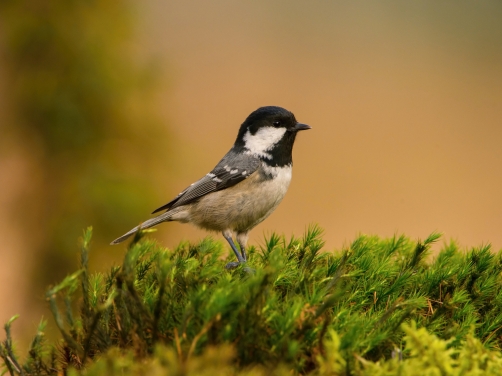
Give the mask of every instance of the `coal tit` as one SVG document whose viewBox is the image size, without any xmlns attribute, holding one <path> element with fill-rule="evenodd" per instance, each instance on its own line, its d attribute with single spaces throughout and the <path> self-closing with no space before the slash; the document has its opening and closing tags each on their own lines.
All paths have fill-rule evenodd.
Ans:
<svg viewBox="0 0 502 376">
<path fill-rule="evenodd" d="M 115 240 L 110 244 L 118 244 L 139 230 L 152 227 L 162 222 L 175 221 L 190 223 L 204 229 L 221 232 L 230 245 L 239 262 L 230 262 L 226 267 L 230 269 L 246 262 L 247 258 L 245 250 L 249 231 L 269 216 L 282 200 L 289 186 L 292 175 L 292 149 L 298 131 L 310 129 L 308 125 L 297 122 L 292 112 L 280 107 L 268 106 L 262 107 L 251 113 L 240 127 L 236 140 L 233 146 L 211 172 L 185 189 L 171 201 L 155 210 L 152 214 L 162 211 L 165 213 L 146 221 Z M 234 234 L 241 251 L 239 251 L 232 238 Z"/>
</svg>

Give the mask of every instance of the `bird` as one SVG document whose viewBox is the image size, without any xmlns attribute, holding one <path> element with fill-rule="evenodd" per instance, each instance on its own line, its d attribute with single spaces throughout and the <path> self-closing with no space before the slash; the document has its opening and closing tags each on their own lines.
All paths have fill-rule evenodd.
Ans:
<svg viewBox="0 0 502 376">
<path fill-rule="evenodd" d="M 175 221 L 192 224 L 205 230 L 221 232 L 236 256 L 238 262 L 229 262 L 225 269 L 233 269 L 247 262 L 246 247 L 250 230 L 267 218 L 277 207 L 287 192 L 292 176 L 292 149 L 298 132 L 312 128 L 308 125 L 298 122 L 292 112 L 277 106 L 265 106 L 253 111 L 240 126 L 235 142 L 230 150 L 209 173 L 185 189 L 170 201 L 152 212 L 152 214 L 163 213 L 142 223 L 113 241 L 111 245 L 120 243 L 141 229 L 147 229 L 164 222 Z M 232 238 L 235 237 L 240 250 Z"/>
</svg>

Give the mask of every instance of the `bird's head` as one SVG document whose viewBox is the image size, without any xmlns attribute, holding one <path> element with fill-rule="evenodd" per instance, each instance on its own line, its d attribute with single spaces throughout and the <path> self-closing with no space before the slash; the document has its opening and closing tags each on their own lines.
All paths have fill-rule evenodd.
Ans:
<svg viewBox="0 0 502 376">
<path fill-rule="evenodd" d="M 293 113 L 283 108 L 274 106 L 266 106 L 258 109 L 250 114 L 241 126 L 234 146 L 243 151 L 256 156 L 273 166 L 280 166 L 292 163 L 292 148 L 298 131 L 312 129 L 308 125 L 297 122 Z"/>
</svg>

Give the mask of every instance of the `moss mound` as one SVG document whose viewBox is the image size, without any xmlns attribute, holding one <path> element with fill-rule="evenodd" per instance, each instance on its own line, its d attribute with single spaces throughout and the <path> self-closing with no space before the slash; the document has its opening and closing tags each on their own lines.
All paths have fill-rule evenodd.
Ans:
<svg viewBox="0 0 502 376">
<path fill-rule="evenodd" d="M 423 375 L 502 374 L 502 357 L 499 350 L 502 344 L 502 253 L 491 253 L 489 245 L 462 253 L 454 243 L 445 245 L 439 254 L 430 261 L 426 260 L 431 244 L 440 237 L 434 233 L 423 241 L 413 241 L 403 235 L 384 240 L 374 236 L 360 236 L 342 252 L 320 252 L 323 245 L 321 230 L 312 225 L 301 239 L 272 235 L 261 248 L 250 248 L 249 267 L 228 271 L 223 267 L 228 261 L 221 256 L 226 252 L 221 243 L 208 238 L 195 245 L 183 244 L 173 251 L 160 247 L 154 242 L 136 237 L 128 247 L 122 266 L 111 268 L 108 274 L 90 273 L 87 266 L 91 229 L 84 233 L 81 250 L 81 268 L 48 291 L 47 298 L 62 338 L 55 346 L 45 343 L 43 335 L 43 321 L 25 359 L 21 362 L 13 349 L 10 328 L 12 321 L 5 325 L 7 337 L 0 347 L 4 370 L 13 375 L 81 375 L 282 375 L 301 374 L 324 375 Z"/>
</svg>

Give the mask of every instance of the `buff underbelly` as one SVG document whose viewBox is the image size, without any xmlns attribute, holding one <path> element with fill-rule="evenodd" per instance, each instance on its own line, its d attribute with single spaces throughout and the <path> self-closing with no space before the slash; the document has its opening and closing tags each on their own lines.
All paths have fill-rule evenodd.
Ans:
<svg viewBox="0 0 502 376">
<path fill-rule="evenodd" d="M 219 231 L 230 229 L 237 232 L 247 232 L 269 216 L 284 197 L 289 183 L 279 185 L 272 180 L 264 181 L 260 174 L 253 174 L 251 177 L 235 186 L 222 191 L 215 192 L 210 195 L 205 196 L 195 203 L 191 204 L 189 211 L 190 222 L 197 226 L 208 230 Z"/>
</svg>

